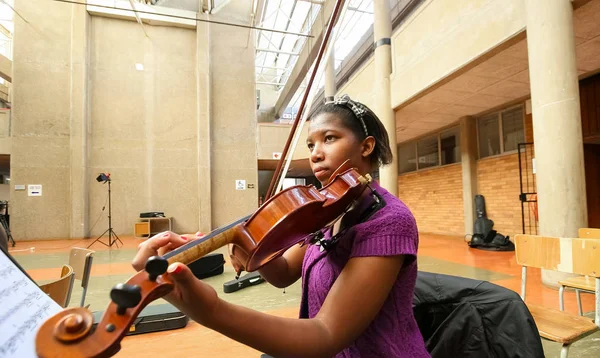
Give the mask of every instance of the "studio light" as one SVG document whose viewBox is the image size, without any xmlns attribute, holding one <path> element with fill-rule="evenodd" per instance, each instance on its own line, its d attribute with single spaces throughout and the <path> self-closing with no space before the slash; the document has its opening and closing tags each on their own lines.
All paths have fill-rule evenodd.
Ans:
<svg viewBox="0 0 600 358">
<path fill-rule="evenodd" d="M 97 182 L 102 182 L 106 183 L 106 182 L 110 181 L 110 173 L 100 173 L 97 178 L 96 177 Z"/>
</svg>

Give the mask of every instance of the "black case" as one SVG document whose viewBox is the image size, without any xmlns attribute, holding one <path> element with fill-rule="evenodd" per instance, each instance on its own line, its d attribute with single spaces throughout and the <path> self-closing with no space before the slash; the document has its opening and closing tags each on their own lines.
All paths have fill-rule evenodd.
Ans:
<svg viewBox="0 0 600 358">
<path fill-rule="evenodd" d="M 265 281 L 260 275 L 257 271 L 246 274 L 243 276 L 236 280 L 236 279 L 223 283 L 223 291 L 226 293 L 231 293 L 250 286 L 257 285 Z"/>
<path fill-rule="evenodd" d="M 145 213 L 140 213 L 140 218 L 146 218 L 161 217 L 165 217 L 164 212 L 143 212 Z"/>
<path fill-rule="evenodd" d="M 221 274 L 224 272 L 224 266 L 225 262 L 223 254 L 219 253 L 210 253 L 188 265 L 193 274 L 199 279 L 201 279 Z"/>
<path fill-rule="evenodd" d="M 187 316 L 181 312 L 171 304 L 165 303 L 167 304 L 161 304 L 148 306 L 142 310 L 126 334 L 127 335 L 131 335 L 176 329 L 185 327 L 190 319 Z M 96 326 L 100 321 L 104 312 L 99 311 L 93 312 L 94 320 L 94 326 Z"/>
</svg>

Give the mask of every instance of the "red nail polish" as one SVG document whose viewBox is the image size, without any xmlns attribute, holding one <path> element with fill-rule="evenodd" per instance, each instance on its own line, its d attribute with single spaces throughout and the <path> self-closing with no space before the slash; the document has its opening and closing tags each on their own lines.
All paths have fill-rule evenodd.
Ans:
<svg viewBox="0 0 600 358">
<path fill-rule="evenodd" d="M 168 237 L 169 235 L 169 233 L 166 233 L 161 236 L 163 237 Z"/>
<path fill-rule="evenodd" d="M 178 265 L 173 269 L 169 270 L 169 273 L 175 274 L 179 274 L 182 270 L 182 265 Z"/>
<path fill-rule="evenodd" d="M 181 236 L 182 239 L 186 241 L 188 240 L 188 238 L 184 236 Z"/>
</svg>

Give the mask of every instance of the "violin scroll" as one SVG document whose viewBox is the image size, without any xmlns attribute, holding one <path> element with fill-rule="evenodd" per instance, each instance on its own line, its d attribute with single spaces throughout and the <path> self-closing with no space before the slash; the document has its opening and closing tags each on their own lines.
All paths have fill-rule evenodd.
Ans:
<svg viewBox="0 0 600 358">
<path fill-rule="evenodd" d="M 82 308 L 72 308 L 64 311 L 64 317 L 61 318 L 55 326 L 53 333 L 57 339 L 66 343 L 76 341 L 87 335 L 91 329 L 93 324 L 93 317 L 89 310 Z"/>
<path fill-rule="evenodd" d="M 139 272 L 129 279 L 126 284 L 117 284 L 110 292 L 111 301 L 98 324 L 94 327 L 93 316 L 90 311 L 83 307 L 65 309 L 44 322 L 38 331 L 36 338 L 36 352 L 40 358 L 67 357 L 109 357 L 117 353 L 120 349 L 120 342 L 126 334 L 143 308 L 153 301 L 168 294 L 173 288 L 173 284 L 166 272 L 167 267 L 163 258 L 151 257 L 146 264 L 146 270 Z"/>
</svg>

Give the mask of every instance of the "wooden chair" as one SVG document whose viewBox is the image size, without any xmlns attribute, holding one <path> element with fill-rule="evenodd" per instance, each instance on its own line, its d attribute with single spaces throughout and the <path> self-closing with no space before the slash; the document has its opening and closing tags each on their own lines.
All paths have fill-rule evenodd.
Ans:
<svg viewBox="0 0 600 358">
<path fill-rule="evenodd" d="M 583 315 L 580 292 L 595 294 L 595 279 L 585 276 L 580 276 L 559 281 L 559 307 L 561 311 L 564 311 L 564 288 L 572 288 L 575 290 L 579 316 Z M 580 228 L 578 231 L 578 237 L 584 239 L 593 238 L 600 239 L 600 229 L 592 228 Z"/>
<path fill-rule="evenodd" d="M 522 266 L 522 275 L 521 296 L 524 301 L 526 296 L 527 267 L 533 267 L 556 271 L 590 276 L 595 278 L 596 292 L 596 313 L 595 322 L 588 318 L 571 314 L 557 310 L 531 304 L 527 305 L 535 321 L 541 336 L 545 338 L 562 344 L 561 357 L 567 357 L 570 344 L 598 330 L 600 323 L 598 307 L 600 300 L 600 239 L 579 239 L 548 237 L 533 235 L 515 235 L 516 261 Z"/>
<path fill-rule="evenodd" d="M 56 302 L 62 307 L 67 307 L 69 303 L 73 285 L 74 279 L 74 272 L 73 268 L 69 265 L 63 265 L 61 273 L 61 278 L 55 281 L 39 286 L 43 292 L 47 294 Z"/>
<path fill-rule="evenodd" d="M 95 251 L 87 249 L 75 247 L 71 249 L 69 259 L 69 265 L 73 268 L 75 275 L 75 279 L 80 280 L 83 290 L 80 305 L 82 307 L 84 306 L 86 294 L 88 286 L 91 270 L 93 259 L 93 255 Z"/>
</svg>

